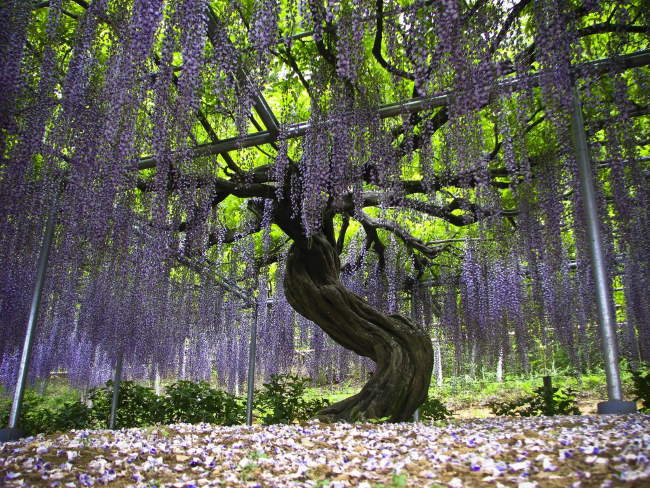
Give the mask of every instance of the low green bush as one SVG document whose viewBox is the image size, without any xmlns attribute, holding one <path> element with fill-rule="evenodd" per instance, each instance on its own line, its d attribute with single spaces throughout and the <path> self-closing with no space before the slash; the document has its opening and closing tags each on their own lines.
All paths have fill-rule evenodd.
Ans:
<svg viewBox="0 0 650 488">
<path fill-rule="evenodd" d="M 115 428 L 125 428 L 140 427 L 164 421 L 164 405 L 161 398 L 150 388 L 139 385 L 131 381 L 121 381 L 115 420 Z M 90 427 L 97 428 L 108 428 L 113 391 L 113 382 L 109 380 L 104 386 L 90 390 L 89 397 L 92 405 L 90 416 Z"/>
<path fill-rule="evenodd" d="M 433 398 L 429 398 L 419 407 L 420 413 L 420 420 L 425 421 L 442 421 L 449 420 L 453 416 L 453 412 L 448 409 L 439 399 Z"/>
<path fill-rule="evenodd" d="M 635 401 L 641 401 L 641 408 L 638 410 L 643 413 L 650 413 L 650 367 L 644 370 L 630 371 L 633 383 L 632 392 Z"/>
<path fill-rule="evenodd" d="M 241 400 L 229 393 L 212 388 L 207 382 L 193 382 L 180 379 L 165 388 L 165 395 L 159 396 L 150 388 L 127 381 L 121 382 L 115 428 L 139 427 L 159 423 L 197 423 L 204 422 L 222 425 L 231 425 L 243 423 L 245 419 L 245 408 Z M 92 426 L 102 428 L 107 428 L 113 389 L 111 380 L 102 387 L 90 391 L 90 397 L 92 404 Z"/>
<path fill-rule="evenodd" d="M 226 392 L 211 388 L 209 384 L 205 382 L 194 383 L 190 381 L 180 380 L 166 387 L 165 391 L 166 395 L 163 400 L 166 423 L 186 422 L 191 423 L 205 422 L 222 425 L 233 425 L 245 423 L 245 405 L 240 399 Z"/>
<path fill-rule="evenodd" d="M 568 415 L 579 415 L 580 411 L 577 406 L 575 391 L 569 388 L 564 389 L 552 388 L 548 394 L 543 386 L 534 390 L 532 395 L 522 397 L 509 401 L 500 401 L 496 400 L 492 401 L 487 404 L 494 415 L 501 416 L 520 416 L 524 417 L 541 416 Z"/>
<path fill-rule="evenodd" d="M 184 422 L 189 423 L 205 422 L 222 425 L 242 424 L 245 420 L 245 402 L 230 394 L 210 387 L 208 383 L 202 382 L 178 381 L 165 388 L 166 395 L 159 396 L 150 388 L 139 385 L 131 381 L 121 381 L 115 423 L 115 428 L 143 427 L 148 425 Z M 32 390 L 26 390 L 22 406 L 19 427 L 29 435 L 87 428 L 99 429 L 108 427 L 113 391 L 113 382 L 109 381 L 102 386 L 89 390 L 90 407 L 75 398 L 75 392 L 71 390 L 63 394 L 45 396 L 39 395 Z M 7 426 L 11 407 L 12 399 L 8 397 L 0 397 L 0 423 Z"/>
<path fill-rule="evenodd" d="M 89 421 L 90 409 L 78 400 L 70 400 L 69 395 L 50 397 L 40 395 L 28 389 L 24 395 L 18 426 L 28 435 L 33 435 L 39 433 L 50 433 L 87 427 Z M 9 418 L 12 402 L 11 398 L 3 398 L 0 402 L 0 422 L 2 426 L 8 425 Z"/>
<path fill-rule="evenodd" d="M 255 398 L 255 406 L 263 423 L 266 425 L 308 420 L 320 410 L 330 404 L 327 399 L 314 399 L 308 400 L 303 397 L 310 379 L 289 374 L 287 375 L 272 375 L 270 381 L 264 384 L 262 391 L 257 392 Z"/>
<path fill-rule="evenodd" d="M 7 397 L 0 397 L 0 424 L 3 428 L 8 425 L 11 406 L 12 402 L 11 398 Z"/>
<path fill-rule="evenodd" d="M 592 373 L 581 376 L 579 388 L 583 391 L 591 392 L 598 391 L 602 391 L 606 389 L 606 382 L 604 373 Z"/>
</svg>

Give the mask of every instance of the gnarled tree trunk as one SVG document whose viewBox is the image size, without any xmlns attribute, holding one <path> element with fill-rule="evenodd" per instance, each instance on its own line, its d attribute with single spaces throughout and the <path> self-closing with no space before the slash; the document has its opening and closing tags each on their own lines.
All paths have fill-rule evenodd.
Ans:
<svg viewBox="0 0 650 488">
<path fill-rule="evenodd" d="M 295 310 L 318 325 L 338 343 L 360 355 L 371 358 L 376 364 L 376 370 L 359 393 L 322 410 L 316 417 L 326 421 L 353 421 L 364 419 L 389 417 L 390 422 L 410 420 L 415 410 L 426 398 L 432 372 L 433 360 L 432 345 L 427 333 L 402 316 L 383 314 L 344 287 L 339 280 L 340 262 L 336 250 L 323 234 L 316 234 L 310 240 L 309 245 L 302 243 L 293 245 L 288 256 L 284 286 L 286 298 Z"/>
</svg>

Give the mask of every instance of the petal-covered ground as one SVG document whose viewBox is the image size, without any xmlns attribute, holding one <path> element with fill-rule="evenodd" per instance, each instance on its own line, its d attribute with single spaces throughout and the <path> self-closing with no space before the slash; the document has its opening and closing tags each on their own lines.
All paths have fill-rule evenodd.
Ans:
<svg viewBox="0 0 650 488">
<path fill-rule="evenodd" d="M 0 445 L 0 486 L 16 487 L 29 486 L 73 487 L 99 485 L 145 487 L 197 487 L 208 486 L 241 487 L 426 487 L 501 486 L 525 488 L 539 487 L 650 486 L 650 416 L 637 414 L 624 416 L 577 416 L 530 418 L 495 418 L 457 421 L 442 425 L 418 423 L 386 424 L 323 424 L 315 422 L 299 425 L 217 427 L 205 424 L 195 425 L 180 424 L 171 426 L 113 431 L 74 431 L 66 434 L 34 437 Z"/>
</svg>

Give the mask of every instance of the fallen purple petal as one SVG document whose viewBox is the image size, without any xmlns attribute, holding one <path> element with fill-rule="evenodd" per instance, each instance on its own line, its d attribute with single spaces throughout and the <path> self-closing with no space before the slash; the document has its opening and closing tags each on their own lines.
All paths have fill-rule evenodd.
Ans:
<svg viewBox="0 0 650 488">
<path fill-rule="evenodd" d="M 56 437 L 43 435 L 0 446 L 0 479 L 7 487 L 38 486 L 63 487 L 113 485 L 136 488 L 200 488 L 213 486 L 244 487 L 315 487 L 360 487 L 393 486 L 399 481 L 399 486 L 419 487 L 442 486 L 452 487 L 492 485 L 527 488 L 548 486 L 639 486 L 650 481 L 650 415 L 514 418 L 506 417 L 454 421 L 442 426 L 421 423 L 381 424 L 324 424 L 316 422 L 294 425 L 220 427 L 207 424 L 176 424 L 164 428 L 130 429 L 115 431 L 75 431 Z M 567 448 L 569 438 L 576 449 Z"/>
</svg>

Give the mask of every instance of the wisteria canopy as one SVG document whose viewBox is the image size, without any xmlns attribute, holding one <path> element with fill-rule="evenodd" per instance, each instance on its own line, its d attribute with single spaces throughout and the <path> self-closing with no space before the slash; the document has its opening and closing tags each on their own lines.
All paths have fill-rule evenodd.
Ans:
<svg viewBox="0 0 650 488">
<path fill-rule="evenodd" d="M 629 361 L 650 360 L 650 208 L 648 179 L 650 78 L 648 46 L 650 11 L 645 0 L 49 0 L 0 0 L 0 379 L 7 389 L 13 387 L 32 294 L 37 259 L 48 214 L 57 218 L 31 371 L 33 379 L 64 369 L 73 383 L 82 387 L 105 381 L 119 357 L 131 378 L 179 375 L 186 378 L 216 379 L 237 392 L 245 381 L 250 326 L 256 321 L 260 346 L 258 370 L 264 375 L 300 367 L 335 382 L 353 369 L 370 378 L 359 393 L 320 412 L 321 419 L 408 418 L 427 395 L 434 359 L 432 340 L 451 349 L 456 369 L 508 355 L 525 372 L 531 349 L 553 337 L 578 369 L 590 364 L 596 314 L 582 199 L 570 130 L 571 101 L 575 89 L 582 102 L 593 165 L 612 299 L 616 300 L 622 351 Z"/>
</svg>

